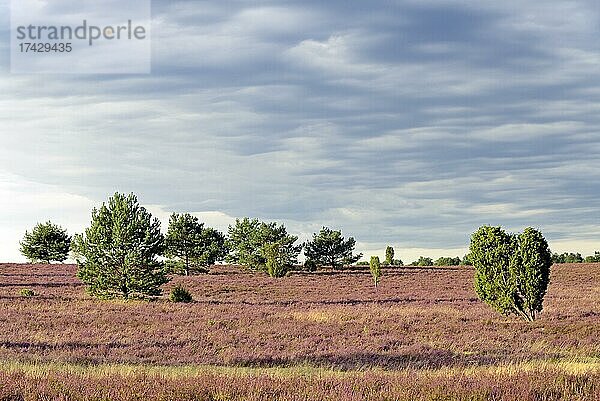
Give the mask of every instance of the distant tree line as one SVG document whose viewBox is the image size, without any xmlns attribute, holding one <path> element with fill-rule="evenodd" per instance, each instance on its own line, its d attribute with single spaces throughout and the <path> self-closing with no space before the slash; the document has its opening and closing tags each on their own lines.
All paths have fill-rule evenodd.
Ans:
<svg viewBox="0 0 600 401">
<path fill-rule="evenodd" d="M 594 255 L 586 256 L 585 258 L 579 253 L 566 252 L 561 254 L 555 253 L 552 254 L 552 262 L 557 264 L 574 263 L 595 263 L 600 262 L 600 252 L 596 251 Z"/>
</svg>

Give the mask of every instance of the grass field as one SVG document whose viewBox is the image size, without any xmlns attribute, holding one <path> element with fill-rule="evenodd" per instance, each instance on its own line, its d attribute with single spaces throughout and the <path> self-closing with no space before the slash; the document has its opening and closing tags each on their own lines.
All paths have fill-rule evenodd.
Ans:
<svg viewBox="0 0 600 401">
<path fill-rule="evenodd" d="M 98 301 L 88 297 L 75 275 L 76 267 L 67 265 L 0 265 L 0 400 L 255 400 L 600 400 L 600 264 L 559 265 L 553 267 L 552 280 L 542 316 L 534 324 L 500 316 L 478 301 L 472 287 L 473 271 L 469 268 L 418 268 L 387 271 L 377 292 L 367 272 L 297 274 L 279 280 L 230 268 L 217 268 L 209 275 L 175 278 L 165 289 L 181 283 L 192 291 L 196 302 L 189 304 L 173 304 L 164 299 L 151 302 Z M 23 288 L 33 289 L 39 295 L 29 298 L 18 295 Z"/>
</svg>

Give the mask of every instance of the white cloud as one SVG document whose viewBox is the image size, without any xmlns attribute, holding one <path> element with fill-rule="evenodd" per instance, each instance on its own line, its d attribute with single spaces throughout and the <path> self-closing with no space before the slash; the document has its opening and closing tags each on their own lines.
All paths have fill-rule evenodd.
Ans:
<svg viewBox="0 0 600 401">
<path fill-rule="evenodd" d="M 6 262 L 27 261 L 19 252 L 19 242 L 22 238 L 26 230 L 30 230 L 38 223 L 45 222 L 49 220 L 67 229 L 70 234 L 82 232 L 91 219 L 91 209 L 95 206 L 93 201 L 85 197 L 76 194 L 65 192 L 59 187 L 32 182 L 9 173 L 0 173 L 0 209 L 2 213 L 0 217 L 0 258 Z"/>
</svg>

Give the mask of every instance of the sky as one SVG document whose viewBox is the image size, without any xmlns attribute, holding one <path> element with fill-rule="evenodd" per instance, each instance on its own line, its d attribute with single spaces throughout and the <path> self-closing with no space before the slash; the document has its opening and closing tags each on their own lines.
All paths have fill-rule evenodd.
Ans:
<svg viewBox="0 0 600 401">
<path fill-rule="evenodd" d="M 576 251 L 588 255 L 600 249 L 600 7 L 593 1 L 370 0 L 212 1 L 152 1 L 152 71 L 150 75 L 10 74 L 9 0 L 0 0 L 0 261 L 23 261 L 18 244 L 26 229 L 49 219 L 76 234 L 90 224 L 90 211 L 116 192 L 136 193 L 141 203 L 166 224 L 171 212 L 193 212 L 209 225 L 224 230 L 239 216 L 285 223 L 289 231 L 304 240 L 325 225 L 357 239 L 357 252 L 383 256 L 386 244 L 396 247 L 396 255 L 407 263 L 421 256 L 463 256 L 472 232 L 482 225 L 500 225 L 513 232 L 531 226 L 541 229 L 554 251 Z"/>
</svg>

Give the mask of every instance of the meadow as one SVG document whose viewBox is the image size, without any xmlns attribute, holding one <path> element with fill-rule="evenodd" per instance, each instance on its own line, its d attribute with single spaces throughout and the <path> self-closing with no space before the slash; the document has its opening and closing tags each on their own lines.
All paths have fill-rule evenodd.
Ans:
<svg viewBox="0 0 600 401">
<path fill-rule="evenodd" d="M 500 316 L 478 300 L 473 288 L 473 270 L 468 267 L 406 268 L 385 270 L 380 287 L 375 289 L 368 271 L 296 273 L 280 280 L 261 274 L 245 272 L 235 267 L 217 267 L 209 274 L 176 278 L 165 287 L 165 294 L 178 283 L 191 290 L 195 301 L 190 304 L 172 304 L 166 297 L 151 301 L 102 301 L 91 298 L 76 276 L 75 265 L 28 265 L 0 264 L 0 400 L 240 400 L 600 400 L 600 264 L 554 265 L 543 314 L 533 323 Z M 20 291 L 25 288 L 35 290 L 35 297 L 22 297 Z"/>
</svg>

